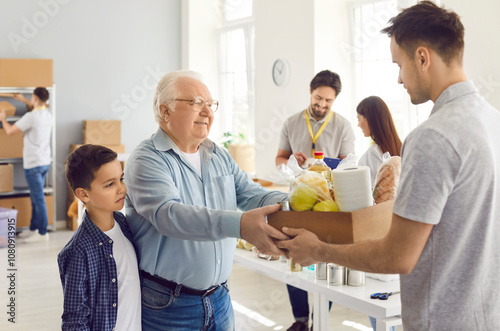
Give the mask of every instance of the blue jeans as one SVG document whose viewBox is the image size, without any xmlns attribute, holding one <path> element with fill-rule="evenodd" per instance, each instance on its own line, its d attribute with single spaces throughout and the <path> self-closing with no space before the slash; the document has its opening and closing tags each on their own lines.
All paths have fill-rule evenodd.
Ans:
<svg viewBox="0 0 500 331">
<path fill-rule="evenodd" d="M 45 235 L 47 232 L 48 218 L 46 205 L 43 190 L 46 176 L 49 170 L 50 165 L 31 168 L 32 169 L 24 169 L 26 181 L 27 181 L 30 192 L 30 196 L 32 207 L 32 215 L 29 229 L 32 231 L 37 230 L 40 234 Z"/>
<path fill-rule="evenodd" d="M 187 331 L 197 330 L 218 331 L 234 331 L 235 327 L 234 320 L 234 313 L 227 285 L 223 285 L 211 295 L 205 297 L 181 293 L 169 289 L 153 281 L 144 278 L 142 282 L 142 331 L 162 331 L 166 330 Z"/>
<path fill-rule="evenodd" d="M 376 318 L 369 316 L 370 322 L 372 327 L 374 331 L 376 331 Z M 396 331 L 396 327 L 392 326 L 394 327 L 390 327 L 390 331 Z"/>
<path fill-rule="evenodd" d="M 287 284 L 287 288 L 294 318 L 298 321 L 305 322 L 309 320 L 308 292 L 303 290 Z M 332 303 L 330 300 L 329 305 L 329 309 L 331 309 Z"/>
</svg>

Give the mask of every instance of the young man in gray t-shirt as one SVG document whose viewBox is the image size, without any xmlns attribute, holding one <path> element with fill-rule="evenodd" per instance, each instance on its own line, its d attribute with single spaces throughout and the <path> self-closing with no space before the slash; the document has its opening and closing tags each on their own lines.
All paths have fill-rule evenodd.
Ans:
<svg viewBox="0 0 500 331">
<path fill-rule="evenodd" d="M 393 211 L 392 225 L 385 238 L 346 245 L 333 245 L 320 242 L 315 235 L 304 230 L 284 229 L 285 233 L 295 239 L 279 243 L 278 247 L 287 249 L 296 262 L 304 266 L 318 261 L 336 263 L 353 269 L 381 273 L 400 273 L 403 328 L 407 330 L 500 330 L 500 283 L 495 276 L 500 267 L 500 193 L 500 112 L 486 102 L 467 78 L 463 69 L 464 29 L 457 14 L 438 7 L 430 1 L 424 1 L 403 11 L 390 21 L 391 25 L 384 30 L 391 38 L 391 51 L 393 60 L 400 68 L 398 82 L 405 86 L 414 105 L 433 100 L 434 107 L 428 120 L 418 127 L 407 137 L 403 146 L 401 178 Z"/>
</svg>

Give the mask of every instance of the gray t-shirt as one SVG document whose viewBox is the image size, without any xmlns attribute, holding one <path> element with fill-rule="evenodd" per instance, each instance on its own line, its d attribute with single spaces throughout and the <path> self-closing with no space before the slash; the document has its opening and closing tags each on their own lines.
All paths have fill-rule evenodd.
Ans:
<svg viewBox="0 0 500 331">
<path fill-rule="evenodd" d="M 374 142 L 370 147 L 360 158 L 357 165 L 364 166 L 368 166 L 370 169 L 371 185 L 373 189 L 376 177 L 381 166 L 383 162 L 383 155 L 381 150 L 379 146 Z"/>
<path fill-rule="evenodd" d="M 394 208 L 394 213 L 407 219 L 435 225 L 416 266 L 410 274 L 401 276 L 401 292 L 403 325 L 405 330 L 500 330 L 500 282 L 498 276 L 500 269 L 500 113 L 485 101 L 471 82 L 465 81 L 448 87 L 438 98 L 428 120 L 418 127 L 406 138 L 402 151 L 402 171 L 398 194 Z"/>
<path fill-rule="evenodd" d="M 354 153 L 354 142 L 355 138 L 353 130 L 349 121 L 335 112 L 324 130 L 315 143 L 315 151 L 324 151 L 325 157 L 336 158 L 340 156 L 345 156 L 350 153 Z M 312 139 L 310 135 L 305 117 L 305 109 L 288 118 L 285 122 L 282 129 L 279 145 L 280 149 L 293 153 L 298 152 L 302 152 L 309 157 L 313 157 L 312 152 Z M 319 121 L 310 116 L 312 130 L 314 135 L 319 131 L 327 116 Z"/>
<path fill-rule="evenodd" d="M 30 169 L 35 167 L 49 165 L 51 162 L 51 148 L 50 143 L 52 123 L 52 116 L 48 108 L 46 108 L 27 113 L 15 123 L 18 128 L 24 132 L 23 145 L 23 165 L 24 169 Z"/>
</svg>

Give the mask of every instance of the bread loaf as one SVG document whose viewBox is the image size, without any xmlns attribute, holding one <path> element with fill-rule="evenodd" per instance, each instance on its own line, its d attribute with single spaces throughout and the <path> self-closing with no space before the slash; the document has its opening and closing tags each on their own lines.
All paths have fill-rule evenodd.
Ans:
<svg viewBox="0 0 500 331">
<path fill-rule="evenodd" d="M 397 194 L 397 190 L 399 183 L 400 174 L 401 170 L 401 158 L 398 156 L 390 157 L 383 162 L 376 177 L 373 195 L 376 204 L 395 199 Z"/>
</svg>

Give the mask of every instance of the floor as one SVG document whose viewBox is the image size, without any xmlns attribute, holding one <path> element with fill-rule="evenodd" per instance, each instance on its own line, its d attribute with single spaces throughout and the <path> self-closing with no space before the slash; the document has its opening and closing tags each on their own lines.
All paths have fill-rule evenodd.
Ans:
<svg viewBox="0 0 500 331">
<path fill-rule="evenodd" d="M 60 330 L 60 319 L 62 312 L 62 292 L 58 270 L 56 256 L 72 236 L 73 232 L 63 229 L 50 233 L 50 241 L 45 243 L 27 244 L 18 243 L 15 248 L 15 283 L 12 287 L 15 291 L 15 324 L 8 321 L 9 317 L 7 304 L 12 296 L 7 293 L 12 285 L 8 277 L 11 272 L 7 268 L 9 248 L 0 248 L 0 265 L 3 271 L 0 277 L 0 312 L 0 330 Z M 293 319 L 285 285 L 279 282 L 245 269 L 235 265 L 229 281 L 235 315 L 237 331 L 263 330 L 285 330 L 292 324 Z M 353 331 L 358 330 L 371 330 L 368 317 L 339 305 L 334 304 L 330 313 L 329 326 L 331 330 Z"/>
</svg>

